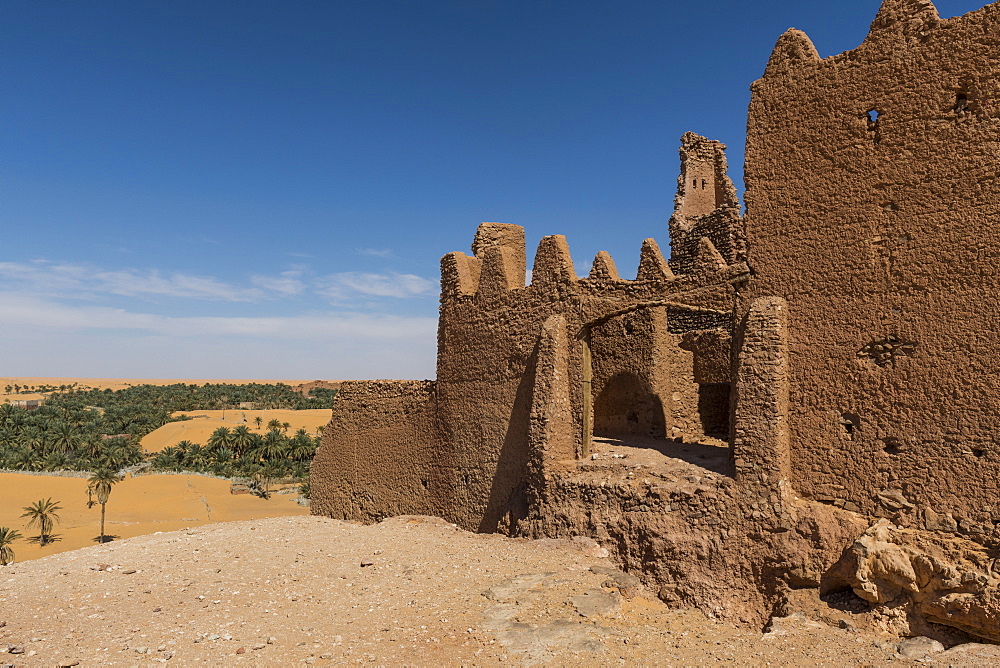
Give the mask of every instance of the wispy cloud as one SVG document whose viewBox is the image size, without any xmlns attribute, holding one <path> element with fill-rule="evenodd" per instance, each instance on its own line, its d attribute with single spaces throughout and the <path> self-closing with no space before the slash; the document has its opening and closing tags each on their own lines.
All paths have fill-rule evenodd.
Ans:
<svg viewBox="0 0 1000 668">
<path fill-rule="evenodd" d="M 251 281 L 254 285 L 267 291 L 283 295 L 290 296 L 301 294 L 306 286 L 301 279 L 303 271 L 293 270 L 284 272 L 277 276 L 273 276 L 255 275 L 251 277 Z"/>
<path fill-rule="evenodd" d="M 429 316 L 410 317 L 331 310 L 288 316 L 260 317 L 173 316 L 79 303 L 66 304 L 12 292 L 0 292 L 0 347 L 18 352 L 7 360 L 9 373 L 28 375 L 161 378 L 420 378 L 433 376 L 436 318 Z"/>
<path fill-rule="evenodd" d="M 0 292 L 0 321 L 23 327 L 48 328 L 62 330 L 128 330 L 175 337 L 241 337 L 325 341 L 338 338 L 359 339 L 400 340 L 432 336 L 437 319 L 430 317 L 412 317 L 344 312 L 328 312 L 282 317 L 167 316 L 102 306 L 60 304 L 53 301 Z"/>
<path fill-rule="evenodd" d="M 38 261 L 33 263 L 0 262 L 0 278 L 7 286 L 17 286 L 31 292 L 78 298 L 96 295 L 101 293 L 130 297 L 142 297 L 163 296 L 215 301 L 244 302 L 260 300 L 265 294 L 257 288 L 244 288 L 232 285 L 213 277 L 192 275 L 176 272 L 164 274 L 156 270 L 127 269 L 109 271 L 87 265 Z"/>
<path fill-rule="evenodd" d="M 356 254 L 364 256 L 384 258 L 393 258 L 394 254 L 393 250 L 389 248 L 376 249 L 374 248 L 360 248 L 355 250 Z"/>
<path fill-rule="evenodd" d="M 414 274 L 350 272 L 341 272 L 318 279 L 316 284 L 318 293 L 334 300 L 342 300 L 356 294 L 372 297 L 386 297 L 403 298 L 428 294 L 434 289 L 435 283 Z"/>
<path fill-rule="evenodd" d="M 254 274 L 247 279 L 245 284 L 235 284 L 215 277 L 195 275 L 178 272 L 165 273 L 154 269 L 144 270 L 134 269 L 108 270 L 82 264 L 63 263 L 40 260 L 33 262 L 0 262 L 0 281 L 8 290 L 27 295 L 43 296 L 60 300 L 82 300 L 97 302 L 109 296 L 128 297 L 149 300 L 162 297 L 212 302 L 253 303 L 311 293 L 343 305 L 353 299 L 391 298 L 398 299 L 424 295 L 433 291 L 435 283 L 416 275 L 391 272 L 386 273 L 342 272 L 318 277 L 312 276 L 306 267 L 295 267 L 276 275 Z"/>
</svg>

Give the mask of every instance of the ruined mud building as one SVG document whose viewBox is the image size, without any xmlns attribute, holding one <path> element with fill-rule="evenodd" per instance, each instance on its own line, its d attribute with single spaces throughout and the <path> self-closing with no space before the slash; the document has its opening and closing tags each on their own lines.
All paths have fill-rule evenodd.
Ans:
<svg viewBox="0 0 1000 668">
<path fill-rule="evenodd" d="M 319 514 L 371 522 L 396 514 L 437 514 L 467 529 L 527 536 L 592 536 L 666 600 L 754 624 L 793 608 L 852 615 L 854 623 L 953 639 L 963 634 L 1000 641 L 1000 567 L 996 563 L 1000 521 L 1000 310 L 997 293 L 1000 251 L 1000 3 L 945 21 L 928 0 L 885 0 L 864 42 L 852 51 L 821 59 L 805 33 L 792 29 L 780 37 L 762 78 L 752 85 L 745 168 L 745 217 L 727 173 L 723 145 L 689 133 L 683 138 L 669 262 L 651 238 L 643 242 L 636 280 L 621 279 L 612 258 L 600 252 L 588 277 L 578 278 L 564 236 L 542 239 L 527 286 L 523 229 L 514 225 L 483 223 L 475 235 L 471 254 L 451 253 L 443 257 L 437 381 L 345 382 L 312 469 L 313 510 Z"/>
</svg>

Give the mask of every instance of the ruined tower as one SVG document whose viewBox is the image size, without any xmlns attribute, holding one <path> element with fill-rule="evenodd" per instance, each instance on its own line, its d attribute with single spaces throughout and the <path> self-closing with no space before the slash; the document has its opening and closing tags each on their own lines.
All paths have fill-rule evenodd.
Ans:
<svg viewBox="0 0 1000 668">
<path fill-rule="evenodd" d="M 746 249 L 739 202 L 735 188 L 729 177 L 724 144 L 688 132 L 683 135 L 681 149 L 681 171 L 678 179 L 674 211 L 669 223 L 671 256 L 669 262 L 672 270 L 679 274 L 693 271 L 702 238 L 708 239 L 728 264 L 746 261 Z"/>
</svg>

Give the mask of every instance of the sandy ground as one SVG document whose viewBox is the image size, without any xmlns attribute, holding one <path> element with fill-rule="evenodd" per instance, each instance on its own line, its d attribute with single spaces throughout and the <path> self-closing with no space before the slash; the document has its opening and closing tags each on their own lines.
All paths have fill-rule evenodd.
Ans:
<svg viewBox="0 0 1000 668">
<path fill-rule="evenodd" d="M 0 569 L 0 651 L 15 651 L 0 658 L 21 666 L 77 665 L 293 665 L 297 664 L 454 665 L 764 665 L 875 666 L 911 663 L 897 654 L 898 640 L 794 619 L 775 622 L 775 631 L 764 633 L 706 619 L 698 612 L 669 610 L 614 569 L 591 541 L 527 541 L 465 533 L 435 518 L 395 518 L 371 527 L 314 517 L 294 517 L 219 524 L 100 545 Z M 936 665 L 988 665 L 997 655 L 955 656 L 954 650 L 934 656 Z"/>
<path fill-rule="evenodd" d="M 206 410 L 178 412 L 172 415 L 189 415 L 193 419 L 186 421 L 169 423 L 146 435 L 140 442 L 140 447 L 147 452 L 157 452 L 182 440 L 204 445 L 213 431 L 220 427 L 232 428 L 242 425 L 249 427 L 252 432 L 262 434 L 267 431 L 267 423 L 273 419 L 291 424 L 287 435 L 292 436 L 298 428 L 305 428 L 310 435 L 317 435 L 319 427 L 324 426 L 330 421 L 331 409 L 286 410 L 278 409 L 256 410 L 231 409 L 229 410 Z M 254 417 L 262 417 L 262 425 L 260 429 L 255 426 Z"/>
<path fill-rule="evenodd" d="M 105 534 L 122 538 L 203 525 L 209 523 L 292 515 L 307 515 L 309 510 L 295 503 L 298 494 L 273 494 L 268 501 L 249 494 L 231 495 L 229 481 L 194 475 L 148 475 L 127 478 L 114 486 L 107 505 Z M 13 544 L 17 561 L 30 560 L 94 544 L 99 534 L 100 505 L 87 508 L 86 479 L 0 472 L 0 525 L 16 529 L 24 537 Z M 60 520 L 54 531 L 59 540 L 42 547 L 28 539 L 37 535 L 37 530 L 25 528 L 26 518 L 21 517 L 24 507 L 43 498 L 51 498 L 64 509 L 59 512 Z"/>
</svg>

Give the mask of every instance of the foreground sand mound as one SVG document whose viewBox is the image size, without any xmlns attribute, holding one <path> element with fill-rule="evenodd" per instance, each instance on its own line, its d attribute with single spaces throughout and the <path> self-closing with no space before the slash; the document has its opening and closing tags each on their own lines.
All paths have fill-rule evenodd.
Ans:
<svg viewBox="0 0 1000 668">
<path fill-rule="evenodd" d="M 545 663 L 551 665 L 643 665 L 729 663 L 741 664 L 882 665 L 900 662 L 894 640 L 788 619 L 766 635 L 706 619 L 697 612 L 670 611 L 640 588 L 634 578 L 616 571 L 591 541 L 529 541 L 463 532 L 435 518 L 395 518 L 371 527 L 314 517 L 290 517 L 219 524 L 113 542 L 0 569 L 0 651 L 12 647 L 16 665 L 148 665 L 154 662 L 271 665 L 312 662 L 432 665 L 487 665 Z"/>
</svg>

